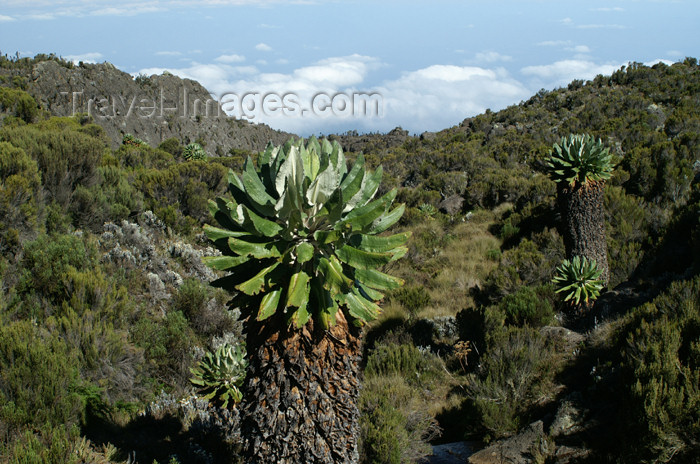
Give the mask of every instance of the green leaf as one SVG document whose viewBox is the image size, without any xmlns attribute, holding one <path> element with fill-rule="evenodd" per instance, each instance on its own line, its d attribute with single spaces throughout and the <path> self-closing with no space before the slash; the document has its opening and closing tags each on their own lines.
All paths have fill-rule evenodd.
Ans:
<svg viewBox="0 0 700 464">
<path fill-rule="evenodd" d="M 233 237 L 228 240 L 229 249 L 241 256 L 251 256 L 258 259 L 269 258 L 275 258 L 282 256 L 281 248 L 283 250 L 284 244 L 280 242 L 268 242 L 260 243 L 250 242 Z"/>
<path fill-rule="evenodd" d="M 235 237 L 250 236 L 249 232 L 239 231 L 235 231 L 228 229 L 223 229 L 219 228 L 206 224 L 203 227 L 205 233 L 208 238 L 214 242 L 220 239 L 225 238 Z"/>
<path fill-rule="evenodd" d="M 301 328 L 308 322 L 310 318 L 310 314 L 307 309 L 307 305 L 306 304 L 302 307 L 291 310 L 291 314 L 288 320 L 288 324 L 294 324 L 297 328 Z"/>
<path fill-rule="evenodd" d="M 337 230 L 321 230 L 314 232 L 314 238 L 320 245 L 331 243 L 336 241 L 341 237 L 341 232 Z"/>
<path fill-rule="evenodd" d="M 386 230 L 397 222 L 401 218 L 403 214 L 405 209 L 405 205 L 401 204 L 390 212 L 380 217 L 374 221 L 372 225 L 367 231 L 367 233 L 372 234 L 378 234 Z"/>
<path fill-rule="evenodd" d="M 319 174 L 312 182 L 306 194 L 306 198 L 311 206 L 325 203 L 330 197 L 339 184 L 339 177 L 337 172 L 330 164 L 326 169 Z"/>
<path fill-rule="evenodd" d="M 365 174 L 362 180 L 362 184 L 359 191 L 352 198 L 348 199 L 344 211 L 350 211 L 359 206 L 362 206 L 372 199 L 376 193 L 381 182 L 383 171 L 382 166 L 379 166 L 375 172 L 370 174 L 366 173 Z"/>
<path fill-rule="evenodd" d="M 355 163 L 350 171 L 343 179 L 340 185 L 343 200 L 347 202 L 359 192 L 365 175 L 364 164 L 364 156 L 360 153 L 357 158 Z"/>
<path fill-rule="evenodd" d="M 248 226 L 249 230 L 251 228 L 256 232 L 267 237 L 274 237 L 282 230 L 282 226 L 277 223 L 261 217 L 242 204 L 242 211 L 244 218 L 244 226 Z"/>
<path fill-rule="evenodd" d="M 242 175 L 242 181 L 245 193 L 251 201 L 253 207 L 262 214 L 267 215 L 274 215 L 274 210 L 273 206 L 277 202 L 273 197 L 268 194 L 263 183 L 254 168 L 252 160 L 248 157 L 245 163 Z"/>
<path fill-rule="evenodd" d="M 266 319 L 273 315 L 276 311 L 282 294 L 282 289 L 276 289 L 263 296 L 260 305 L 257 317 L 258 322 Z"/>
<path fill-rule="evenodd" d="M 310 276 L 302 270 L 292 275 L 290 280 L 287 295 L 287 299 L 286 306 L 302 307 L 305 307 L 309 299 L 309 288 Z"/>
<path fill-rule="evenodd" d="M 356 280 L 357 280 L 366 286 L 379 290 L 389 290 L 401 287 L 405 282 L 401 279 L 373 269 L 356 269 L 354 275 Z"/>
<path fill-rule="evenodd" d="M 300 153 L 299 148 L 295 146 L 292 146 L 284 162 L 277 173 L 275 181 L 275 187 L 277 192 L 280 197 L 285 193 L 285 185 L 292 184 L 298 188 L 300 188 L 303 180 L 303 164 Z"/>
<path fill-rule="evenodd" d="M 239 265 L 249 260 L 248 256 L 206 256 L 201 259 L 205 265 L 214 269 L 221 270 L 225 270 Z"/>
<path fill-rule="evenodd" d="M 369 322 L 375 320 L 379 315 L 381 311 L 379 306 L 363 297 L 355 288 L 353 291 L 343 296 L 343 302 L 348 309 L 349 314 L 360 321 Z"/>
<path fill-rule="evenodd" d="M 315 251 L 314 246 L 307 242 L 301 242 L 296 246 L 295 250 L 296 252 L 297 262 L 301 264 L 305 263 L 309 261 L 313 258 Z"/>
<path fill-rule="evenodd" d="M 352 286 L 352 280 L 343 274 L 341 263 L 332 255 L 330 259 L 323 257 L 319 260 L 318 271 L 323 275 L 324 279 L 323 284 L 324 288 L 333 293 L 344 293 Z"/>
<path fill-rule="evenodd" d="M 307 144 L 307 148 L 301 151 L 301 155 L 304 168 L 304 174 L 306 179 L 313 181 L 317 176 L 320 169 L 320 159 L 319 161 L 320 145 L 318 150 L 314 149 L 308 145 L 312 143 L 313 137 L 311 138 Z"/>
<path fill-rule="evenodd" d="M 397 191 L 396 189 L 392 189 L 380 198 L 373 201 L 363 206 L 356 208 L 348 213 L 337 225 L 351 224 L 353 230 L 360 230 L 371 224 L 381 216 L 388 208 L 396 197 Z"/>
<path fill-rule="evenodd" d="M 264 290 L 267 284 L 267 276 L 280 265 L 280 262 L 276 262 L 271 265 L 263 269 L 252 278 L 236 286 L 235 288 L 248 295 L 255 295 Z"/>
<path fill-rule="evenodd" d="M 337 250 L 336 253 L 337 257 L 343 262 L 357 269 L 373 269 L 385 265 L 394 259 L 394 253 L 388 252 L 369 252 L 357 249 L 348 245 L 345 245 Z"/>
<path fill-rule="evenodd" d="M 404 245 L 410 236 L 412 232 L 406 232 L 388 236 L 377 236 L 361 234 L 357 234 L 350 237 L 348 243 L 354 247 L 365 251 L 374 252 L 388 252 L 399 246 Z"/>
<path fill-rule="evenodd" d="M 379 301 L 384 298 L 384 294 L 368 286 L 361 285 L 359 281 L 355 281 L 355 286 L 358 290 L 362 296 L 371 301 Z"/>
</svg>

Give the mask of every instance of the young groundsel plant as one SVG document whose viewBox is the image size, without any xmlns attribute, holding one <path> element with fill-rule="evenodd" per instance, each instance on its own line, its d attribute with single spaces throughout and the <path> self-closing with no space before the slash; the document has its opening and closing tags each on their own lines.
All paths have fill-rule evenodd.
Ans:
<svg viewBox="0 0 700 464">
<path fill-rule="evenodd" d="M 603 282 L 599 279 L 602 273 L 594 260 L 589 260 L 585 257 L 576 256 L 570 261 L 565 259 L 557 270 L 557 274 L 552 281 L 557 288 L 556 293 L 564 293 L 565 297 L 564 301 L 570 302 L 575 305 L 587 304 L 591 301 L 597 299 L 604 286 Z"/>
<path fill-rule="evenodd" d="M 240 402 L 242 398 L 241 387 L 244 380 L 248 364 L 245 358 L 245 349 L 240 345 L 232 345 L 224 342 L 215 352 L 207 352 L 196 368 L 190 369 L 193 376 L 190 381 L 205 398 L 220 407 L 227 408 Z"/>
</svg>

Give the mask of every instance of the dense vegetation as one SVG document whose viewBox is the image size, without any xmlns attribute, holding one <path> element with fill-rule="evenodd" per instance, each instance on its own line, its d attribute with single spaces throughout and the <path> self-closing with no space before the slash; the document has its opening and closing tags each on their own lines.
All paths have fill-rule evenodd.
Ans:
<svg viewBox="0 0 700 464">
<path fill-rule="evenodd" d="M 407 285 L 386 293 L 381 318 L 365 329 L 364 384 L 359 400 L 361 461 L 368 463 L 414 463 L 429 452 L 428 444 L 466 439 L 489 442 L 516 434 L 533 421 L 557 413 L 560 403 L 574 403 L 584 416 L 575 432 L 562 437 L 548 431 L 547 443 L 588 449 L 581 462 L 691 462 L 700 452 L 700 280 L 700 68 L 693 58 L 670 66 L 632 64 L 612 74 L 536 95 L 519 105 L 465 120 L 460 126 L 388 146 L 380 136 L 368 137 L 363 149 L 367 166 L 384 166 L 384 180 L 377 195 L 398 188 L 397 200 L 408 208 L 391 233 L 412 232 L 405 259 L 387 264 L 386 271 L 404 279 Z M 119 150 L 111 150 L 101 128 L 85 117 L 50 118 L 26 92 L 23 79 L 6 79 L 0 90 L 0 462 L 171 462 L 224 462 L 241 447 L 236 407 L 218 408 L 195 396 L 191 371 L 209 354 L 243 339 L 237 310 L 227 307 L 228 295 L 208 284 L 221 275 L 203 266 L 202 257 L 217 255 L 201 228 L 213 223 L 206 201 L 226 194 L 228 168 L 240 173 L 247 153 L 233 149 L 226 157 L 202 159 L 173 138 L 155 148 L 126 138 Z M 555 182 L 548 177 L 545 160 L 555 143 L 570 133 L 586 133 L 601 141 L 618 161 L 603 195 L 610 279 L 608 289 L 584 315 L 562 317 L 563 299 L 551 282 L 566 253 L 559 227 Z M 555 448 L 542 446 L 537 450 L 543 463 Z M 587 336 L 576 338 L 557 326 L 563 325 Z M 1 58 L 1 67 L 19 66 L 16 60 Z"/>
</svg>

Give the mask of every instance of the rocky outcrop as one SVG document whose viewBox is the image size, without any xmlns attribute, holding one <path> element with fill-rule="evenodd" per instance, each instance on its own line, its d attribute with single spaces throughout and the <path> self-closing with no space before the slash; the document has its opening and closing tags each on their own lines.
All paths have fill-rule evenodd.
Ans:
<svg viewBox="0 0 700 464">
<path fill-rule="evenodd" d="M 124 134 L 129 133 L 153 146 L 157 146 L 163 141 L 174 136 L 184 144 L 197 140 L 205 142 L 205 150 L 211 156 L 225 156 L 231 148 L 255 151 L 263 150 L 268 141 L 278 144 L 288 140 L 291 134 L 275 130 L 263 124 L 257 124 L 227 116 L 206 89 L 196 81 L 180 78 L 168 73 L 148 77 L 142 76 L 135 78 L 108 63 L 96 64 L 83 64 L 72 67 L 63 66 L 54 60 L 37 62 L 26 77 L 28 82 L 27 90 L 41 106 L 55 116 L 70 116 L 76 113 L 88 113 L 96 123 L 103 127 L 115 148 L 121 143 Z"/>
<path fill-rule="evenodd" d="M 503 463 L 522 464 L 534 464 L 538 456 L 542 456 L 546 454 L 546 440 L 544 440 L 544 429 L 542 420 L 533 423 L 519 434 L 510 438 L 499 441 L 488 447 L 477 452 L 470 456 L 467 462 L 470 464 L 499 464 Z"/>
</svg>

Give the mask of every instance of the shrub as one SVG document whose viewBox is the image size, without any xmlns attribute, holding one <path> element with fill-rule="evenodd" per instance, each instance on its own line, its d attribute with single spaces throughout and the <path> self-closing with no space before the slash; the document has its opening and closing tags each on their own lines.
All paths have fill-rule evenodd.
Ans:
<svg viewBox="0 0 700 464">
<path fill-rule="evenodd" d="M 360 416 L 360 463 L 365 464 L 405 464 L 419 462 L 431 453 L 430 440 L 439 434 L 439 429 L 430 415 L 416 404 L 414 388 L 408 385 L 403 378 L 393 375 L 385 377 L 372 377 L 365 382 L 359 400 Z"/>
<path fill-rule="evenodd" d="M 28 156 L 23 150 L 5 142 L 0 142 L 0 251 L 16 248 L 19 241 L 34 234 L 38 227 L 38 215 L 41 202 L 41 182 L 38 172 L 37 163 Z"/>
<path fill-rule="evenodd" d="M 620 333 L 623 340 L 623 366 L 629 395 L 624 416 L 632 422 L 628 435 L 622 438 L 629 446 L 629 462 L 667 462 L 673 457 L 680 462 L 691 462 L 691 457 L 700 455 L 700 445 L 697 440 L 700 431 L 700 276 L 690 281 L 675 282 L 661 295 L 652 302 L 644 305 L 633 314 L 631 322 Z"/>
<path fill-rule="evenodd" d="M 521 287 L 537 285 L 546 283 L 556 266 L 543 253 L 537 244 L 528 239 L 523 239 L 517 247 L 503 252 L 499 266 L 488 274 L 485 282 L 486 292 L 488 296 L 488 303 L 495 303 L 506 295 L 514 293 Z"/>
<path fill-rule="evenodd" d="M 521 425 L 527 423 L 529 409 L 546 390 L 551 381 L 552 371 L 552 353 L 539 332 L 529 328 L 510 328 L 489 338 L 487 352 L 482 356 L 479 370 L 470 376 L 468 387 L 468 397 L 479 418 L 479 425 L 484 434 L 484 439 L 488 440 L 514 434 L 518 431 Z"/>
<path fill-rule="evenodd" d="M 520 326 L 540 327 L 546 325 L 551 324 L 554 319 L 554 310 L 552 302 L 554 296 L 552 287 L 547 285 L 533 287 L 523 287 L 519 289 L 513 294 L 505 296 L 501 302 L 500 306 L 505 313 L 507 323 Z"/>
<path fill-rule="evenodd" d="M 24 271 L 21 278 L 20 288 L 25 292 L 35 291 L 56 302 L 68 297 L 65 281 L 70 269 L 81 270 L 93 267 L 96 263 L 95 255 L 96 250 L 89 246 L 87 247 L 82 239 L 74 235 L 59 235 L 55 236 L 41 235 L 37 239 L 25 244 L 23 262 Z"/>
<path fill-rule="evenodd" d="M 410 314 L 414 316 L 422 309 L 430 304 L 431 300 L 429 292 L 422 286 L 405 286 L 392 291 L 389 297 L 390 301 L 398 301 Z"/>
<path fill-rule="evenodd" d="M 61 338 L 35 326 L 30 320 L 12 322 L 0 327 L 0 423 L 9 428 L 10 436 L 27 425 L 40 426 L 45 425 L 74 424 L 78 423 L 84 411 L 84 405 L 75 389 L 78 382 L 78 361 Z"/>
<path fill-rule="evenodd" d="M 49 121 L 55 124 L 45 124 L 46 127 L 36 125 L 16 128 L 0 128 L 0 140 L 11 140 L 12 144 L 24 150 L 30 157 L 36 161 L 40 172 L 43 186 L 48 193 L 49 197 L 65 208 L 69 205 L 74 191 L 78 185 L 88 188 L 98 182 L 97 168 L 103 154 L 107 148 L 104 141 L 74 130 L 76 122 L 69 118 L 54 118 Z M 55 127 L 66 126 L 61 129 L 51 127 Z"/>
<path fill-rule="evenodd" d="M 181 311 L 187 318 L 193 329 L 199 334 L 209 337 L 222 334 L 232 329 L 234 321 L 227 311 L 222 305 L 217 303 L 210 286 L 203 284 L 199 279 L 185 279 L 183 285 L 181 285 L 173 296 L 171 306 L 173 311 Z"/>
<path fill-rule="evenodd" d="M 39 108 L 34 98 L 22 90 L 16 89 L 12 89 L 5 87 L 0 87 L 0 112 L 7 112 L 24 121 L 30 123 L 37 118 L 39 112 Z"/>
<path fill-rule="evenodd" d="M 439 378 L 442 372 L 441 361 L 434 355 L 430 353 L 424 353 L 412 344 L 378 343 L 369 356 L 365 370 L 366 377 L 399 375 L 405 378 L 410 383 L 415 383 L 419 384 Z"/>
<path fill-rule="evenodd" d="M 173 137 L 165 140 L 158 147 L 158 149 L 169 153 L 175 157 L 179 157 L 182 153 L 183 149 L 178 139 Z"/>
<path fill-rule="evenodd" d="M 195 345 L 195 337 L 184 315 L 179 311 L 174 311 L 166 314 L 165 318 L 157 321 L 149 317 L 141 317 L 132 329 L 132 336 L 135 343 L 144 349 L 146 358 L 151 363 L 156 380 L 163 382 L 167 381 L 170 388 L 183 388 L 189 384 L 189 370 L 192 360 L 192 349 Z"/>
</svg>

